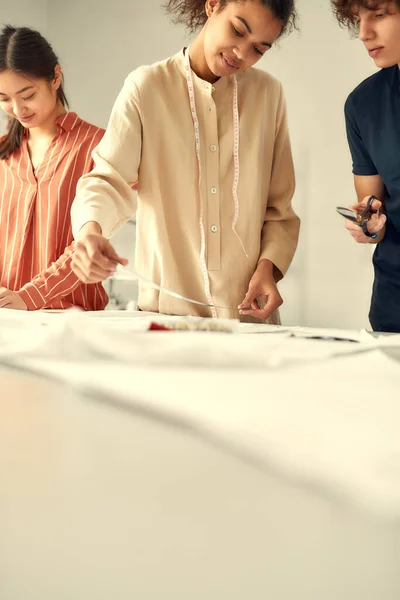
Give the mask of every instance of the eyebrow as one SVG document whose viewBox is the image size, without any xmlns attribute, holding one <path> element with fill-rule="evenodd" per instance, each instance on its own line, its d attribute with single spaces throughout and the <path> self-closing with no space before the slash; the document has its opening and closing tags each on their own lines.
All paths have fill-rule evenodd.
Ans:
<svg viewBox="0 0 400 600">
<path fill-rule="evenodd" d="M 16 94 L 20 94 L 30 89 L 33 89 L 34 86 L 28 86 L 22 89 L 17 92 L 16 93 Z M 1 92 L 0 92 L 0 95 L 2 96 L 6 96 L 9 95 Z"/>
<path fill-rule="evenodd" d="M 252 31 L 247 21 L 243 18 L 237 15 L 236 18 L 240 20 L 246 28 L 248 32 L 248 33 L 252 34 Z M 272 46 L 272 44 L 268 42 L 261 42 L 260 44 L 267 47 L 271 48 Z"/>
</svg>

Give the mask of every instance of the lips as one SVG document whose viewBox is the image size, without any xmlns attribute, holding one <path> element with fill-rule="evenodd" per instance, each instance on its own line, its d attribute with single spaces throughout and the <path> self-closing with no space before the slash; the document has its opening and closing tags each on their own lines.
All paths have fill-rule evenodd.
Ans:
<svg viewBox="0 0 400 600">
<path fill-rule="evenodd" d="M 236 62 L 232 59 L 229 59 L 223 55 L 222 54 L 222 58 L 224 63 L 229 69 L 233 70 L 237 70 L 239 67 Z"/>
<path fill-rule="evenodd" d="M 34 116 L 35 115 L 31 115 L 28 117 L 20 117 L 18 120 L 22 122 L 27 122 L 31 121 Z"/>
<path fill-rule="evenodd" d="M 384 48 L 382 47 L 376 47 L 374 48 L 367 48 L 367 50 L 369 54 L 372 58 L 376 57 L 379 52 Z"/>
</svg>

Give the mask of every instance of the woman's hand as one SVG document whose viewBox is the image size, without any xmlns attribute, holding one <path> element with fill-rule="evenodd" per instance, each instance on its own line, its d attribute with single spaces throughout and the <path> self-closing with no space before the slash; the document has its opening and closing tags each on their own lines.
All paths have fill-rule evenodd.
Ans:
<svg viewBox="0 0 400 600">
<path fill-rule="evenodd" d="M 0 308 L 3 308 L 19 310 L 28 310 L 27 306 L 18 293 L 3 287 L 0 287 Z"/>
<path fill-rule="evenodd" d="M 71 263 L 72 269 L 82 282 L 89 284 L 97 283 L 103 281 L 115 273 L 116 265 L 120 264 L 124 266 L 128 264 L 128 260 L 118 256 L 113 247 L 107 239 L 101 235 L 100 225 L 91 222 L 85 225 L 80 231 L 76 241 Z"/>
<path fill-rule="evenodd" d="M 278 308 L 284 303 L 279 292 L 273 275 L 274 267 L 273 263 L 267 259 L 263 259 L 259 263 L 257 268 L 249 284 L 248 291 L 243 301 L 238 307 L 240 315 L 250 315 L 261 320 L 265 320 Z"/>
</svg>

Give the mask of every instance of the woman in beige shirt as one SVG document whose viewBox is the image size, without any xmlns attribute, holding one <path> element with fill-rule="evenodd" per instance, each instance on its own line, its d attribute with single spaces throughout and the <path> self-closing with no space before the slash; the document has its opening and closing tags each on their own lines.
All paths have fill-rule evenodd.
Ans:
<svg viewBox="0 0 400 600">
<path fill-rule="evenodd" d="M 129 75 L 115 103 L 105 136 L 93 154 L 95 169 L 80 180 L 72 212 L 73 230 L 77 241 L 73 261 L 73 270 L 86 284 L 102 281 L 114 272 L 116 263 L 126 265 L 126 260 L 117 255 L 107 239 L 136 212 L 137 216 L 136 264 L 138 273 L 157 284 L 188 297 L 225 308 L 215 309 L 188 303 L 146 286 L 141 286 L 137 305 L 143 310 L 168 314 L 231 317 L 247 315 L 264 320 L 270 318 L 282 302 L 276 283 L 288 269 L 297 245 L 299 221 L 290 204 L 294 190 L 294 174 L 283 94 L 281 84 L 269 74 L 253 67 L 283 33 L 292 29 L 295 23 L 294 0 L 206 0 L 169 0 L 167 9 L 191 29 L 202 28 L 189 48 L 159 63 L 139 68 Z"/>
</svg>

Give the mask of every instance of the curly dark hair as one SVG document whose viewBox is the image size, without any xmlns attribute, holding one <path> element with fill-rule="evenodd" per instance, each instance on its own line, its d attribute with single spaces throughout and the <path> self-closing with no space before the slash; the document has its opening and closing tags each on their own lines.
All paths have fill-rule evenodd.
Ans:
<svg viewBox="0 0 400 600">
<path fill-rule="evenodd" d="M 357 15 L 357 9 L 362 7 L 372 11 L 378 10 L 384 3 L 382 1 L 374 0 L 331 0 L 331 3 L 334 15 L 338 21 L 340 25 L 348 28 L 354 34 L 358 32 Z M 393 0 L 385 3 L 386 4 L 395 4 L 400 9 L 400 0 Z"/>
<path fill-rule="evenodd" d="M 207 16 L 205 12 L 205 0 L 168 0 L 163 5 L 164 9 L 169 13 L 174 15 L 174 23 L 184 24 L 191 33 L 196 31 L 202 27 L 207 20 Z M 283 22 L 283 27 L 281 35 L 287 34 L 297 28 L 297 13 L 295 7 L 295 0 L 257 0 L 263 5 L 269 8 L 274 16 Z M 245 0 L 219 0 L 220 7 L 223 8 L 230 2 L 242 2 Z"/>
</svg>

